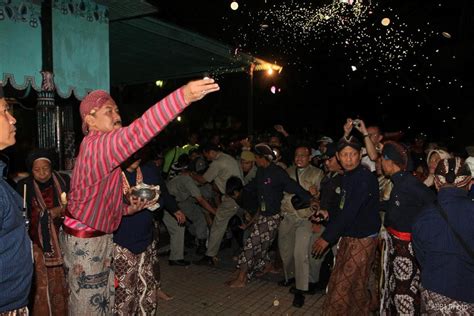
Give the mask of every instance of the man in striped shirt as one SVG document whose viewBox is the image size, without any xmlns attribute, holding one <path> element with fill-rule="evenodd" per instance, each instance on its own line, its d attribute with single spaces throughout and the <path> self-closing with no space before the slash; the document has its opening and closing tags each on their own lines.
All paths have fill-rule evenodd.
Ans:
<svg viewBox="0 0 474 316">
<path fill-rule="evenodd" d="M 82 128 L 85 135 L 76 162 L 71 181 L 71 190 L 68 197 L 68 207 L 61 236 L 61 241 L 70 292 L 69 303 L 69 315 L 111 314 L 113 304 L 114 292 L 113 272 L 110 268 L 113 248 L 112 234 L 119 226 L 122 216 L 130 215 L 147 207 L 146 201 L 132 197 L 129 204 L 125 204 L 123 198 L 123 182 L 120 164 L 147 143 L 192 102 L 202 99 L 206 94 L 219 90 L 219 86 L 210 78 L 191 82 L 171 94 L 153 106 L 128 127 L 122 127 L 117 105 L 107 92 L 99 90 L 93 91 L 81 101 L 80 112 L 83 124 Z"/>
</svg>

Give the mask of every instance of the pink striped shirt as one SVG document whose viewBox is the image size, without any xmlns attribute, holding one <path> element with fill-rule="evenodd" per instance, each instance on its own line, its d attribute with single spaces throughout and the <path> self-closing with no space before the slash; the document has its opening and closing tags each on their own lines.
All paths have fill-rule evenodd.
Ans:
<svg viewBox="0 0 474 316">
<path fill-rule="evenodd" d="M 130 125 L 107 133 L 95 131 L 91 131 L 82 141 L 71 180 L 71 188 L 68 198 L 68 211 L 74 218 L 66 216 L 63 224 L 76 230 L 92 231 L 96 230 L 107 233 L 112 233 L 117 229 L 125 212 L 127 205 L 123 203 L 123 196 L 120 164 L 126 160 L 135 152 L 146 144 L 155 136 L 187 106 L 182 89 L 177 90 L 153 106 Z"/>
</svg>

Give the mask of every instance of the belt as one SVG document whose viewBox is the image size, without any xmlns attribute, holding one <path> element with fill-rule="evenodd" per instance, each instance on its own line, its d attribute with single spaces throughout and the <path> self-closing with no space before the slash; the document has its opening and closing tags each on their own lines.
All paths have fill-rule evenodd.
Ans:
<svg viewBox="0 0 474 316">
<path fill-rule="evenodd" d="M 390 227 L 387 227 L 386 230 L 392 235 L 396 237 L 401 240 L 406 241 L 411 241 L 412 239 L 412 234 L 407 232 L 400 232 Z"/>
<path fill-rule="evenodd" d="M 105 235 L 106 233 L 97 230 L 91 231 L 77 230 L 67 226 L 63 225 L 62 224 L 62 228 L 64 232 L 70 235 L 74 236 L 78 238 L 90 238 L 99 237 Z M 67 208 L 66 207 L 65 214 L 65 215 L 73 219 L 75 219 L 75 217 L 71 214 Z"/>
<path fill-rule="evenodd" d="M 78 238 L 92 238 L 102 236 L 107 234 L 105 233 L 97 230 L 91 231 L 77 230 L 67 226 L 63 225 L 62 228 L 64 232 L 70 235 L 74 236 Z"/>
</svg>

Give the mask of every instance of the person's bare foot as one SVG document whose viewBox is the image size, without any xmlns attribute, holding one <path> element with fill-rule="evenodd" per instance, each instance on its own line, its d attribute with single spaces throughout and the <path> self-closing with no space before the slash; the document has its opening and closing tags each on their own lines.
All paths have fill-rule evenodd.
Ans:
<svg viewBox="0 0 474 316">
<path fill-rule="evenodd" d="M 272 266 L 270 270 L 268 272 L 272 274 L 279 274 L 283 271 L 282 270 L 281 268 L 278 268 L 274 266 Z"/>
<path fill-rule="evenodd" d="M 232 288 L 242 288 L 246 286 L 246 281 L 243 281 L 239 279 L 235 279 L 234 281 L 229 282 L 228 286 L 229 285 Z"/>
<path fill-rule="evenodd" d="M 264 268 L 262 272 L 264 274 L 269 273 L 273 273 L 271 272 L 275 271 L 275 269 L 273 265 L 274 264 L 268 263 L 266 263 Z"/>
<path fill-rule="evenodd" d="M 231 280 L 237 279 L 239 276 L 241 272 L 239 269 L 236 269 L 232 274 L 231 278 L 233 279 Z"/>
<path fill-rule="evenodd" d="M 230 286 L 230 284 L 236 280 L 235 278 L 230 278 L 230 279 L 224 282 L 224 284 Z"/>
<path fill-rule="evenodd" d="M 165 301 L 169 301 L 173 299 L 174 299 L 174 297 L 169 295 L 160 289 L 159 289 L 157 293 L 158 298 Z"/>
<path fill-rule="evenodd" d="M 236 270 L 236 271 L 232 273 L 232 275 L 225 283 L 226 285 L 230 285 L 233 281 L 237 280 L 239 276 L 240 270 Z"/>
</svg>

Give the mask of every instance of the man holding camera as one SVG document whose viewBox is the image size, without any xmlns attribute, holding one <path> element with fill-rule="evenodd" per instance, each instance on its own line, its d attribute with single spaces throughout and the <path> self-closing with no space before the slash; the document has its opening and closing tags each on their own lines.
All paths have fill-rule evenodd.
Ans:
<svg viewBox="0 0 474 316">
<path fill-rule="evenodd" d="M 362 134 L 365 147 L 362 147 L 362 153 L 361 164 L 366 166 L 372 172 L 376 172 L 376 161 L 380 158 L 380 154 L 382 149 L 382 145 L 383 135 L 380 127 L 376 126 L 372 126 L 366 127 L 365 122 L 360 119 L 354 119 L 348 118 L 344 127 L 344 137 L 348 137 L 354 127 L 356 129 Z"/>
<path fill-rule="evenodd" d="M 280 224 L 278 234 L 278 242 L 280 253 L 282 259 L 285 276 L 285 280 L 279 282 L 279 285 L 288 286 L 294 283 L 296 285 L 289 290 L 294 294 L 293 306 L 298 307 L 303 307 L 305 298 L 303 294 L 313 289 L 314 285 L 318 280 L 319 271 L 321 263 L 316 267 L 316 261 L 311 255 L 311 247 L 315 239 L 315 235 L 312 230 L 312 225 L 309 218 L 313 213 L 309 204 L 303 205 L 300 203 L 295 203 L 295 194 L 285 192 L 283 197 L 281 209 L 283 218 Z M 306 146 L 296 147 L 294 159 L 294 166 L 287 169 L 288 175 L 316 198 L 321 181 L 324 175 L 323 171 L 315 167 L 310 164 L 311 149 Z"/>
</svg>

